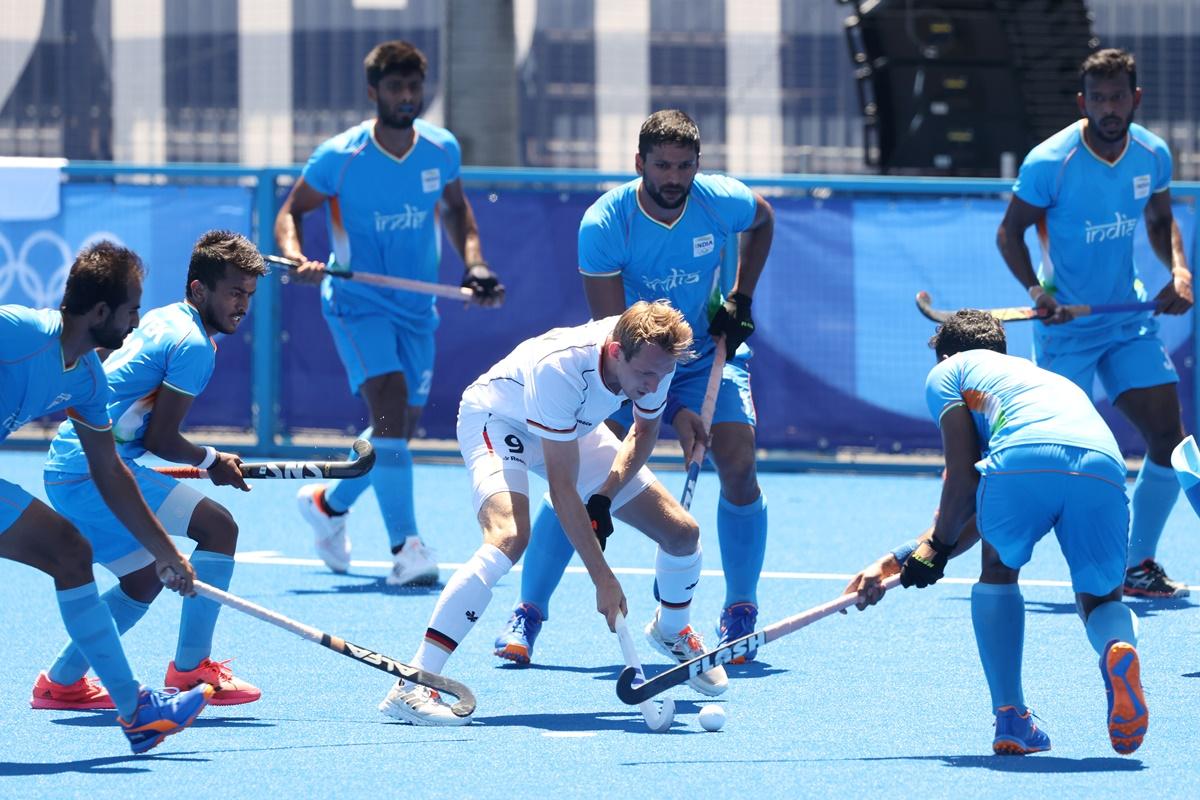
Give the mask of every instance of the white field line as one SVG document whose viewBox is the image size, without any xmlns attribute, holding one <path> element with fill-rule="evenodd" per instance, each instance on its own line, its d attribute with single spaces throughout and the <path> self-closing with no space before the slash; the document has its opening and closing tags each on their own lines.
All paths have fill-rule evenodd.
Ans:
<svg viewBox="0 0 1200 800">
<path fill-rule="evenodd" d="M 236 553 L 236 562 L 280 566 L 322 567 L 323 561 L 313 558 L 299 558 L 283 556 L 277 551 L 249 551 Z M 811 581 L 848 582 L 854 575 L 847 573 L 764 571 L 760 574 L 763 579 Z M 1059 580 L 1020 579 L 1020 585 L 1036 587 L 1070 588 L 1070 581 Z M 655 572 L 654 568 L 634 567 L 612 567 L 613 574 L 624 575 L 653 576 Z M 357 568 L 389 569 L 393 566 L 391 561 L 356 560 L 351 562 L 351 566 Z M 978 582 L 972 578 L 946 577 L 939 582 L 947 584 L 972 585 Z M 444 571 L 451 572 L 461 567 L 462 563 L 440 563 L 439 568 Z M 723 577 L 722 570 L 706 569 L 701 572 L 704 577 Z M 568 566 L 566 572 L 572 574 L 587 574 L 583 566 Z M 519 564 L 513 567 L 514 572 L 521 571 L 523 566 Z M 1200 592 L 1200 586 L 1191 586 L 1192 591 Z"/>
</svg>

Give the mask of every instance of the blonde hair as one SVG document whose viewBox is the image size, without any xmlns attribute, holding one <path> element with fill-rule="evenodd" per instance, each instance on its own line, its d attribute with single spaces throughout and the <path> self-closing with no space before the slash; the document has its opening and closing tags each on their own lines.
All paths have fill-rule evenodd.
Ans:
<svg viewBox="0 0 1200 800">
<path fill-rule="evenodd" d="M 626 361 L 634 357 L 645 344 L 656 345 L 679 361 L 689 361 L 694 355 L 691 349 L 693 342 L 692 330 L 681 313 L 664 300 L 652 302 L 640 301 L 629 307 L 619 318 L 611 336 L 620 346 Z"/>
</svg>

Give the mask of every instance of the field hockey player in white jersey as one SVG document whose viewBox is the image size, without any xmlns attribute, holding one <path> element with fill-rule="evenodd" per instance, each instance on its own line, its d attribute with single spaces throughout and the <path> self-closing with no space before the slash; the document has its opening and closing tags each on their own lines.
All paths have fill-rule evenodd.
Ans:
<svg viewBox="0 0 1200 800">
<path fill-rule="evenodd" d="M 690 602 L 702 570 L 698 524 L 644 466 L 655 444 L 669 386 L 677 364 L 691 357 L 692 331 L 682 315 L 666 303 L 637 302 L 620 316 L 597 320 L 578 327 L 556 329 L 526 341 L 466 389 L 460 407 L 456 434 L 472 480 L 475 507 L 484 543 L 447 582 L 411 665 L 438 673 L 486 609 L 496 583 L 513 568 L 526 549 L 530 538 L 529 470 L 547 478 L 550 495 L 571 544 L 576 548 L 595 586 L 597 608 L 613 630 L 617 614 L 627 614 L 625 594 L 603 555 L 605 541 L 613 529 L 613 515 L 641 531 L 657 543 L 656 574 L 662 601 L 649 628 L 653 644 L 679 664 L 703 653 L 706 647 L 689 622 Z M 400 681 L 379 706 L 386 715 L 417 725 L 461 725 L 470 719 L 456 717 L 436 692 Z M 601 423 L 626 400 L 632 401 L 635 421 L 622 441 Z M 691 687 L 710 696 L 724 692 L 728 682 L 720 666 L 691 680 Z"/>
</svg>

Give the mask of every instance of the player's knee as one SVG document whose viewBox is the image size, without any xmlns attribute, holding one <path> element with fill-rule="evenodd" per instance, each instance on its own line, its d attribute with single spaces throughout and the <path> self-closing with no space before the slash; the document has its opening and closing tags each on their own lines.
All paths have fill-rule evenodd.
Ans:
<svg viewBox="0 0 1200 800">
<path fill-rule="evenodd" d="M 699 546 L 700 531 L 698 523 L 689 513 L 684 512 L 680 518 L 674 520 L 669 536 L 665 538 L 662 544 L 663 549 L 671 555 L 680 556 L 690 555 L 695 552 Z"/>
<path fill-rule="evenodd" d="M 528 530 L 521 530 L 514 520 L 504 524 L 491 524 L 484 532 L 484 542 L 492 545 L 503 552 L 514 564 L 521 558 L 529 544 L 530 534 Z"/>
<path fill-rule="evenodd" d="M 229 554 L 235 553 L 239 530 L 238 525 L 230 512 L 221 505 L 206 501 L 202 515 L 193 518 L 193 522 L 189 529 L 189 535 L 197 544 L 199 549 Z"/>
<path fill-rule="evenodd" d="M 90 582 L 93 578 L 93 551 L 90 543 L 71 523 L 64 519 L 59 519 L 46 531 L 45 540 L 50 545 L 50 556 L 47 570 L 55 579 L 57 583 L 64 585 L 80 585 Z"/>
</svg>

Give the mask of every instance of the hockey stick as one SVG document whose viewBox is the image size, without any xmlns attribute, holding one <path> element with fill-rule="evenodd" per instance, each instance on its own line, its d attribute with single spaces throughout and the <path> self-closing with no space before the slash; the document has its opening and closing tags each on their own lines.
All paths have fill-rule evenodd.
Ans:
<svg viewBox="0 0 1200 800">
<path fill-rule="evenodd" d="M 1082 304 L 1062 306 L 1075 318 L 1096 314 L 1144 311 L 1153 311 L 1158 303 L 1151 301 L 1144 302 L 1088 305 Z M 1017 306 L 987 309 L 982 310 L 1003 322 L 1012 322 L 1047 318 L 1048 314 L 1044 308 Z M 957 310 L 940 310 L 932 307 L 932 299 L 926 291 L 919 291 L 916 296 L 916 302 L 919 312 L 930 320 L 940 324 L 954 316 Z"/>
<path fill-rule="evenodd" d="M 474 297 L 474 292 L 469 288 L 372 273 L 334 270 L 327 270 L 326 274 L 341 279 L 381 287 L 437 296 L 450 299 L 469 301 Z M 267 255 L 265 261 L 294 269 L 299 266 L 299 261 L 274 255 Z"/>
<path fill-rule="evenodd" d="M 281 461 L 240 464 L 242 478 L 253 479 L 310 479 L 333 478 L 356 478 L 366 474 L 372 469 L 376 458 L 372 445 L 365 438 L 354 441 L 352 448 L 357 457 L 355 461 L 323 461 L 291 462 Z M 181 479 L 200 478 L 207 477 L 207 471 L 196 467 L 176 466 L 154 467 L 158 473 Z"/>
<path fill-rule="evenodd" d="M 634 685 L 644 682 L 645 678 L 633 639 L 628 629 L 624 615 L 618 612 L 615 619 L 615 627 L 627 670 L 634 670 Z M 648 728 L 655 732 L 663 732 L 669 729 L 673 723 L 675 706 L 673 699 L 666 698 L 659 707 L 651 700 L 645 700 L 639 704 L 642 716 Z"/>
<path fill-rule="evenodd" d="M 835 599 L 775 623 L 759 631 L 755 631 L 652 677 L 639 685 L 635 685 L 637 674 L 631 667 L 623 670 L 617 681 L 617 695 L 625 704 L 640 704 L 668 689 L 721 665 L 729 663 L 738 656 L 744 656 L 779 638 L 850 606 L 858 601 L 858 593 L 847 593 Z M 883 591 L 887 591 L 899 585 L 901 576 L 895 575 L 882 582 Z"/>
<path fill-rule="evenodd" d="M 717 341 L 716 348 L 700 413 L 702 426 L 706 436 L 711 435 L 711 426 L 726 359 L 725 337 L 721 336 Z M 688 472 L 680 502 L 685 510 L 689 510 L 700 471 L 704 462 L 707 450 L 707 443 L 705 439 L 700 439 L 694 445 L 688 465 Z"/>
<path fill-rule="evenodd" d="M 461 683 L 438 674 L 418 669 L 381 654 L 291 619 L 246 600 L 196 580 L 193 585 L 197 594 L 281 628 L 355 660 L 400 678 L 455 697 L 457 701 L 451 708 L 457 717 L 468 717 L 474 712 L 476 705 L 475 697 L 468 687 Z"/>
</svg>

